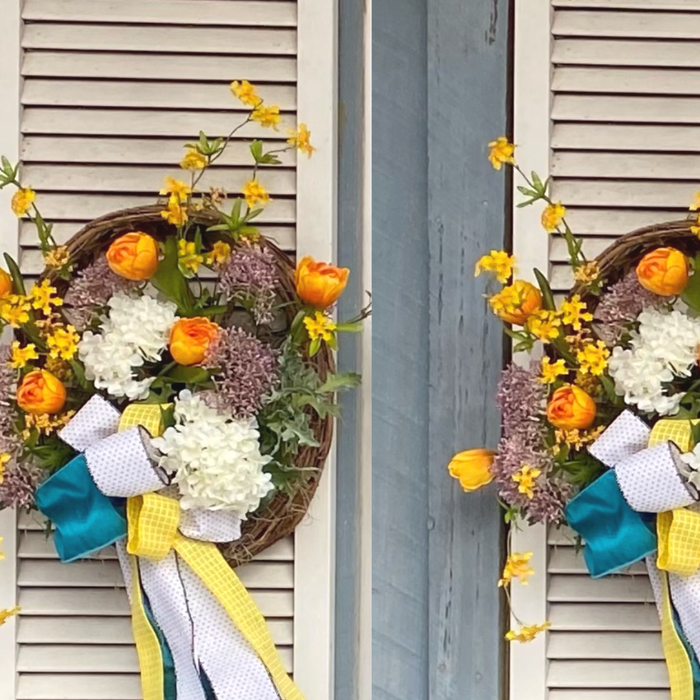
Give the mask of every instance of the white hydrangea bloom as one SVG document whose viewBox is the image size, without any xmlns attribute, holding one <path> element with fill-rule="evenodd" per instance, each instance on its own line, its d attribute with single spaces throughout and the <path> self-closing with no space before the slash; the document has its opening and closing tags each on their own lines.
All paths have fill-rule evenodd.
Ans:
<svg viewBox="0 0 700 700">
<path fill-rule="evenodd" d="M 126 397 L 132 400 L 141 400 L 147 398 L 153 378 L 137 380 L 134 369 L 143 365 L 146 360 L 157 361 L 162 351 L 167 347 L 169 330 L 175 321 L 176 306 L 169 302 L 161 302 L 151 296 L 134 296 L 124 293 L 118 293 L 111 298 L 108 304 L 110 309 L 109 315 L 101 324 L 99 333 L 85 332 L 78 346 L 78 354 L 85 367 L 86 377 L 94 382 L 96 388 L 106 390 L 108 394 L 117 398 Z"/>
<path fill-rule="evenodd" d="M 245 420 L 234 419 L 211 408 L 188 390 L 183 390 L 175 401 L 176 426 L 168 428 L 162 437 L 153 439 L 152 444 L 163 454 L 159 465 L 173 476 L 173 483 L 178 485 L 182 497 L 180 506 L 185 510 L 198 508 L 232 511 L 242 519 L 258 508 L 261 500 L 274 489 L 270 475 L 262 471 L 272 458 L 260 453 L 259 433 L 255 419 Z"/>
<path fill-rule="evenodd" d="M 697 362 L 697 351 L 700 340 L 700 320 L 690 317 L 676 309 L 669 311 L 646 309 L 638 316 L 639 330 L 633 333 L 628 348 L 614 347 L 609 362 L 609 372 L 615 383 L 616 394 L 624 397 L 626 404 L 635 405 L 642 411 L 662 415 L 674 415 L 678 410 L 682 394 L 668 395 L 666 385 L 675 378 L 689 376 Z"/>
</svg>

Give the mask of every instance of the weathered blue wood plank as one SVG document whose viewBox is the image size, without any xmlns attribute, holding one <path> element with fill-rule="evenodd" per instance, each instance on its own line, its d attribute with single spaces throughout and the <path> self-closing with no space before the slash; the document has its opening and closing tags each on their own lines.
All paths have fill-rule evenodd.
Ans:
<svg viewBox="0 0 700 700">
<path fill-rule="evenodd" d="M 499 416 L 494 401 L 494 391 L 502 364 L 502 327 L 489 312 L 473 273 L 475 260 L 490 249 L 504 246 L 506 195 L 504 173 L 493 173 L 486 159 L 486 143 L 507 130 L 508 1 L 468 2 L 461 0 L 428 0 L 428 197 L 430 258 L 429 535 L 429 700 L 497 700 L 502 697 L 502 636 L 499 591 L 496 586 L 501 566 L 501 519 L 492 493 L 465 495 L 444 468 L 453 452 L 471 447 L 496 446 L 500 432 Z"/>
<path fill-rule="evenodd" d="M 375 300 L 373 330 L 373 700 L 422 700 L 428 697 L 427 679 L 428 583 L 427 481 L 428 359 L 428 275 L 426 126 L 427 104 L 426 75 L 426 0 L 373 0 L 373 284 Z"/>
</svg>

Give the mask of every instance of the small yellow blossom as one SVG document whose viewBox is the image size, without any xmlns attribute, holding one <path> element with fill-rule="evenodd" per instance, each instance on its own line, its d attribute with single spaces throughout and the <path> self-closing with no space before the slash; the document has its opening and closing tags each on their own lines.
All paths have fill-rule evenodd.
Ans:
<svg viewBox="0 0 700 700">
<path fill-rule="evenodd" d="M 26 296 L 16 295 L 8 295 L 1 300 L 0 305 L 0 317 L 14 328 L 18 328 L 29 321 L 29 313 L 31 309 L 31 305 Z"/>
<path fill-rule="evenodd" d="M 207 257 L 207 265 L 221 264 L 227 261 L 231 254 L 231 246 L 227 243 L 223 241 L 217 241 L 213 244 L 212 248 Z"/>
<path fill-rule="evenodd" d="M 0 453 L 0 484 L 2 484 L 4 480 L 4 474 L 6 465 L 10 460 L 12 456 L 8 453 Z M 0 553 L 0 559 L 2 559 L 2 553 Z M 0 537 L 0 542 L 2 539 Z"/>
<path fill-rule="evenodd" d="M 173 196 L 180 202 L 185 202 L 192 191 L 190 187 L 184 182 L 171 177 L 166 177 L 164 185 L 160 192 L 161 195 L 171 195 L 171 200 Z"/>
<path fill-rule="evenodd" d="M 589 322 L 594 318 L 591 313 L 586 312 L 587 305 L 581 301 L 579 295 L 574 295 L 569 299 L 564 301 L 561 306 L 561 311 L 563 323 L 570 326 L 579 332 L 582 327 L 582 322 Z"/>
<path fill-rule="evenodd" d="M 29 344 L 22 348 L 19 341 L 13 341 L 11 348 L 11 359 L 8 364 L 12 367 L 16 369 L 24 368 L 29 361 L 38 359 L 39 355 L 36 351 L 36 346 L 33 344 Z"/>
<path fill-rule="evenodd" d="M 519 471 L 512 475 L 512 480 L 518 484 L 518 491 L 529 499 L 533 498 L 534 494 L 535 480 L 541 475 L 541 470 L 526 464 Z"/>
<path fill-rule="evenodd" d="M 62 381 L 68 380 L 72 374 L 72 369 L 69 363 L 59 357 L 58 358 L 46 357 L 45 369 L 52 374 L 58 379 Z"/>
<path fill-rule="evenodd" d="M 696 211 L 700 210 L 700 190 L 693 195 L 693 201 L 689 207 L 690 212 L 691 211 Z"/>
<path fill-rule="evenodd" d="M 36 198 L 36 193 L 30 188 L 19 188 L 12 198 L 11 205 L 12 210 L 16 216 L 21 217 L 27 214 Z"/>
<path fill-rule="evenodd" d="M 576 281 L 586 284 L 589 284 L 597 281 L 600 276 L 600 269 L 599 265 L 595 260 L 581 264 L 574 272 L 574 277 Z"/>
<path fill-rule="evenodd" d="M 560 203 L 550 203 L 545 209 L 542 214 L 541 221 L 543 228 L 549 233 L 556 231 L 564 218 L 566 211 L 565 207 Z"/>
<path fill-rule="evenodd" d="M 559 429 L 555 430 L 555 440 L 557 446 L 567 445 L 575 450 L 579 450 L 597 440 L 605 429 L 604 425 L 591 430 L 586 431 L 582 431 L 578 429 L 569 429 L 571 430 Z"/>
<path fill-rule="evenodd" d="M 241 81 L 233 81 L 230 86 L 231 92 L 244 104 L 249 105 L 254 107 L 260 104 L 262 100 L 257 92 L 257 87 L 246 80 Z"/>
<path fill-rule="evenodd" d="M 533 556 L 533 552 L 527 552 L 522 554 L 516 553 L 510 554 L 507 559 L 502 576 L 498 583 L 499 587 L 507 586 L 514 579 L 519 579 L 523 585 L 527 585 L 529 577 L 535 574 L 534 569 L 530 567 L 528 563 Z"/>
<path fill-rule="evenodd" d="M 43 312 L 47 316 L 51 315 L 53 307 L 63 306 L 63 299 L 59 297 L 55 296 L 57 289 L 51 285 L 50 281 L 46 279 L 39 284 L 34 286 L 29 295 L 32 301 L 32 307 Z"/>
<path fill-rule="evenodd" d="M 178 227 L 184 226 L 188 219 L 187 207 L 181 205 L 181 201 L 177 195 L 174 194 L 170 196 L 167 209 L 160 212 L 162 217 L 167 220 L 167 222 Z"/>
<path fill-rule="evenodd" d="M 195 171 L 204 169 L 207 165 L 207 157 L 193 149 L 189 149 L 180 164 L 180 167 L 186 170 L 190 170 Z"/>
<path fill-rule="evenodd" d="M 242 192 L 246 200 L 247 205 L 251 209 L 257 205 L 264 206 L 268 203 L 270 197 L 265 188 L 256 180 L 251 180 L 243 187 Z"/>
<path fill-rule="evenodd" d="M 77 345 L 80 340 L 80 338 L 73 326 L 69 325 L 57 328 L 52 334 L 48 336 L 47 341 L 51 357 L 55 359 L 71 360 L 75 355 L 77 351 Z"/>
<path fill-rule="evenodd" d="M 67 266 L 70 261 L 70 255 L 67 246 L 60 246 L 51 249 L 45 254 L 44 259 L 45 263 L 49 268 L 56 269 L 60 269 Z"/>
<path fill-rule="evenodd" d="M 543 343 L 548 343 L 559 336 L 559 329 L 561 325 L 561 320 L 556 312 L 551 310 L 540 310 L 529 318 L 527 322 L 527 329 Z"/>
<path fill-rule="evenodd" d="M 0 626 L 4 624 L 8 619 L 18 614 L 22 610 L 18 606 L 13 608 L 0 610 Z"/>
<path fill-rule="evenodd" d="M 491 250 L 489 254 L 481 257 L 477 262 L 475 266 L 475 276 L 479 276 L 483 272 L 492 272 L 498 281 L 505 284 L 512 275 L 515 258 L 504 251 L 495 250 Z"/>
<path fill-rule="evenodd" d="M 327 342 L 332 340 L 334 332 L 338 326 L 330 318 L 320 311 L 317 310 L 314 317 L 308 316 L 304 318 L 304 324 L 307 330 L 310 339 L 313 340 L 320 338 Z"/>
<path fill-rule="evenodd" d="M 268 106 L 260 105 L 251 113 L 251 119 L 260 123 L 264 127 L 271 127 L 277 130 L 277 126 L 280 121 L 280 107 L 275 105 Z"/>
<path fill-rule="evenodd" d="M 503 163 L 514 164 L 514 155 L 515 145 L 510 142 L 504 135 L 488 144 L 490 150 L 488 158 L 495 170 L 500 170 Z"/>
<path fill-rule="evenodd" d="M 75 411 L 71 410 L 59 416 L 48 414 L 33 414 L 29 413 L 25 414 L 25 429 L 22 434 L 23 439 L 27 440 L 31 436 L 31 432 L 35 430 L 40 434 L 48 435 L 52 434 L 66 425 L 71 419 L 75 415 Z"/>
<path fill-rule="evenodd" d="M 213 204 L 217 204 L 221 203 L 226 199 L 227 195 L 226 191 L 222 188 L 212 187 L 210 189 L 210 198 Z"/>
<path fill-rule="evenodd" d="M 564 359 L 560 359 L 552 363 L 550 359 L 546 356 L 541 359 L 541 376 L 538 378 L 541 383 L 550 384 L 556 381 L 557 377 L 568 374 Z"/>
<path fill-rule="evenodd" d="M 291 146 L 306 154 L 309 157 L 311 157 L 316 148 L 310 144 L 310 139 L 311 133 L 306 124 L 300 123 L 295 131 L 293 128 L 288 130 L 289 137 L 287 143 Z"/>
<path fill-rule="evenodd" d="M 192 275 L 197 273 L 201 264 L 204 262 L 204 257 L 196 253 L 196 246 L 194 242 L 181 239 L 178 242 L 178 257 L 180 267 Z"/>
<path fill-rule="evenodd" d="M 591 374 L 582 372 L 578 369 L 575 380 L 575 384 L 589 395 L 594 396 L 600 395 L 602 392 L 602 388 L 599 378 Z"/>
<path fill-rule="evenodd" d="M 602 375 L 607 366 L 610 353 L 604 342 L 600 340 L 596 342 L 591 342 L 583 345 L 581 349 L 577 352 L 577 359 L 580 365 L 580 371 L 584 374 L 589 373 L 596 376 Z"/>
<path fill-rule="evenodd" d="M 516 641 L 522 643 L 531 641 L 540 633 L 545 631 L 551 627 L 551 622 L 543 622 L 545 623 L 528 626 L 522 626 L 518 631 L 510 630 L 505 636 L 506 640 L 511 641 Z"/>
</svg>

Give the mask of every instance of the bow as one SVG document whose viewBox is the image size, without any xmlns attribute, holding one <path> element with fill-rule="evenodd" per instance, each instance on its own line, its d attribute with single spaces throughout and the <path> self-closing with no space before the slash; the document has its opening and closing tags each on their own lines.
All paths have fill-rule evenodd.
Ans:
<svg viewBox="0 0 700 700">
<path fill-rule="evenodd" d="M 55 545 L 62 561 L 71 562 L 115 543 L 131 604 L 133 631 L 140 664 L 143 700 L 207 700 L 213 695 L 219 700 L 304 700 L 285 671 L 261 612 L 214 544 L 240 538 L 240 519 L 228 511 L 181 510 L 179 501 L 159 492 L 168 486 L 166 475 L 157 467 L 157 453 L 151 445 L 149 436 L 163 433 L 162 407 L 154 404 L 132 404 L 122 413 L 95 394 L 60 432 L 60 437 L 81 453 L 47 480 L 37 491 L 37 507 L 55 524 Z"/>
<path fill-rule="evenodd" d="M 624 411 L 588 450 L 610 470 L 574 498 L 566 508 L 567 522 L 585 539 L 584 557 L 590 573 L 595 578 L 623 570 L 637 561 L 645 559 L 661 620 L 662 642 L 669 672 L 672 700 L 692 700 L 700 695 L 700 668 L 697 661 L 700 643 L 700 515 L 686 508 L 698 501 L 698 494 L 686 476 L 681 454 L 692 448 L 692 430 L 690 421 L 663 419 L 651 429 L 630 411 Z"/>
</svg>

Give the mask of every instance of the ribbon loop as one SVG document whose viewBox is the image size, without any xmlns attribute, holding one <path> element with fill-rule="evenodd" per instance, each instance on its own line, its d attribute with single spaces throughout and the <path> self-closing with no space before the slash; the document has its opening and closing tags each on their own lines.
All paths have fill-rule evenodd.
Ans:
<svg viewBox="0 0 700 700">
<path fill-rule="evenodd" d="M 180 516 L 180 507 L 177 500 L 157 494 L 147 494 L 130 498 L 127 503 L 128 536 L 127 545 L 127 552 L 132 555 L 159 561 L 165 558 L 174 545 L 177 534 Z"/>
<path fill-rule="evenodd" d="M 657 520 L 658 542 L 658 556 L 657 565 L 659 569 L 687 577 L 695 574 L 700 566 L 700 514 L 684 509 L 679 509 L 659 514 Z"/>
</svg>

